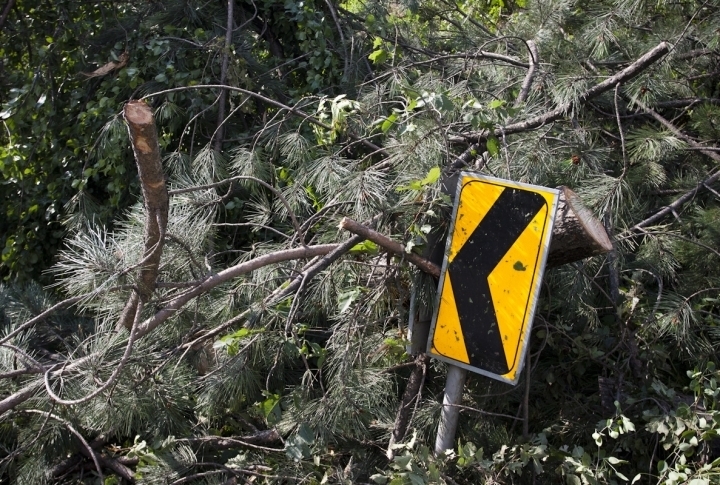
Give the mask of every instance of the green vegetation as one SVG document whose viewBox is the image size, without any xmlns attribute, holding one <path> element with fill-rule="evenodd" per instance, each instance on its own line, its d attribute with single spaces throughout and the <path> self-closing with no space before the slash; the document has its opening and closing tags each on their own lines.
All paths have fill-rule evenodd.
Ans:
<svg viewBox="0 0 720 485">
<path fill-rule="evenodd" d="M 24 484 L 438 483 L 707 484 L 720 481 L 719 347 L 720 343 L 720 72 L 720 5 L 717 1 L 449 0 L 348 1 L 196 0 L 94 2 L 5 0 L 0 7 L 0 325 L 0 482 Z M 572 188 L 614 237 L 615 251 L 547 271 L 525 371 L 516 388 L 475 375 L 466 384 L 456 449 L 438 457 L 431 452 L 440 412 L 446 365 L 406 354 L 408 320 L 432 313 L 436 280 L 386 249 L 337 228 L 346 216 L 400 243 L 409 254 L 428 255 L 428 239 L 446 230 L 450 199 L 441 189 L 442 176 L 460 168 L 543 186 Z M 122 109 L 130 99 L 143 99 L 152 107 L 171 198 L 161 244 L 146 249 L 148 217 Z M 152 289 L 142 286 L 152 252 L 163 251 Z M 399 407 L 414 376 L 422 382 L 408 406 Z"/>
</svg>

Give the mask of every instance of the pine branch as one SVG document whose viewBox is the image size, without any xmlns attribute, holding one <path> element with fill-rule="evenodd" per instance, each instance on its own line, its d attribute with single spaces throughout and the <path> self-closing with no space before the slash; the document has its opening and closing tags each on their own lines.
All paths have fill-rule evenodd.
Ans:
<svg viewBox="0 0 720 485">
<path fill-rule="evenodd" d="M 295 229 L 300 242 L 303 243 L 304 239 L 304 235 L 301 227 L 290 205 L 281 192 L 271 185 L 264 181 L 256 177 L 250 176 L 236 176 L 216 183 L 180 189 L 173 190 L 169 192 L 169 195 L 176 195 L 201 190 L 205 190 L 241 180 L 251 180 L 264 186 L 280 199 L 288 212 L 290 218 Z"/>
<path fill-rule="evenodd" d="M 360 236 L 353 236 L 345 242 L 339 245 L 333 250 L 327 254 L 318 261 L 314 261 L 310 263 L 298 274 L 288 282 L 285 282 L 264 299 L 262 305 L 265 307 L 283 299 L 299 290 L 304 281 L 309 281 L 335 261 L 348 252 L 356 245 L 365 240 Z M 196 347 L 203 342 L 218 335 L 227 329 L 243 321 L 250 312 L 248 309 L 209 331 L 180 346 L 179 349 L 185 350 Z"/>
<path fill-rule="evenodd" d="M 296 259 L 305 259 L 328 254 L 341 245 L 335 244 L 327 244 L 277 251 L 236 265 L 206 278 L 196 286 L 172 300 L 152 317 L 132 327 L 134 339 L 140 339 L 151 332 L 161 324 L 174 315 L 185 305 L 194 298 L 211 290 L 219 285 L 239 276 L 271 264 Z M 0 415 L 12 409 L 33 397 L 37 390 L 37 383 L 32 383 L 28 386 L 0 401 Z M 94 356 L 90 355 L 78 360 L 64 368 L 63 372 L 70 372 Z M 46 373 L 46 377 L 58 377 L 61 371 L 56 370 Z M 97 394 L 98 390 L 93 392 L 93 396 Z M 105 383 L 103 389 L 109 384 Z"/>
<path fill-rule="evenodd" d="M 182 307 L 194 298 L 208 292 L 219 285 L 237 277 L 268 265 L 296 259 L 305 259 L 327 254 L 337 248 L 338 244 L 319 245 L 276 251 L 233 266 L 206 278 L 196 286 L 172 300 L 152 317 L 141 323 L 138 332 L 138 338 L 142 338 L 178 312 Z"/>
<path fill-rule="evenodd" d="M 453 143 L 480 143 L 492 135 L 498 136 L 507 135 L 529 131 L 561 118 L 578 105 L 582 105 L 612 88 L 617 84 L 625 82 L 635 77 L 661 58 L 669 51 L 670 45 L 666 42 L 662 42 L 639 58 L 629 66 L 618 73 L 610 77 L 581 94 L 576 101 L 566 103 L 542 115 L 517 123 L 493 130 L 483 130 L 478 132 L 448 137 L 449 141 Z"/>
<path fill-rule="evenodd" d="M 89 295 L 84 295 L 66 299 L 54 305 L 48 309 L 19 326 L 0 340 L 0 344 L 3 344 L 7 342 L 15 336 L 23 331 L 28 329 L 44 320 L 58 310 L 59 310 L 72 305 L 87 297 Z"/>
<path fill-rule="evenodd" d="M 353 236 L 345 242 L 339 245 L 332 251 L 316 262 L 311 264 L 305 268 L 287 284 L 283 284 L 265 299 L 265 304 L 270 305 L 274 302 L 278 301 L 298 291 L 303 281 L 308 281 L 325 269 L 342 256 L 351 250 L 356 245 L 365 240 L 360 236 Z"/>
<path fill-rule="evenodd" d="M 518 106 L 524 102 L 525 102 L 528 96 L 537 67 L 539 63 L 539 55 L 537 45 L 532 40 L 528 40 L 527 44 L 529 51 L 529 69 L 522 83 L 520 92 L 515 102 L 515 106 Z"/>
<path fill-rule="evenodd" d="M 44 411 L 33 409 L 26 409 L 21 412 L 28 413 L 39 414 L 57 421 L 61 423 L 80 441 L 84 448 L 86 453 L 91 457 L 95 466 L 97 472 L 100 478 L 100 482 L 104 484 L 104 475 L 103 475 L 98 456 L 85 439 L 72 425 L 70 422 L 63 418 Z"/>
<path fill-rule="evenodd" d="M 64 400 L 54 393 L 50 384 L 49 379 L 50 375 L 56 376 L 62 379 L 62 373 L 66 366 L 67 361 L 62 364 L 58 364 L 52 368 L 44 371 L 44 378 L 45 390 L 52 400 L 63 405 L 75 405 L 85 403 L 114 385 L 121 372 L 127 364 L 132 353 L 134 341 L 137 337 L 138 322 L 144 306 L 144 302 L 141 299 L 136 306 L 130 333 L 126 347 L 120 362 L 113 371 L 110 377 L 96 389 L 89 394 L 81 398 L 73 400 Z M 59 366 L 60 370 L 56 370 Z"/>
<path fill-rule="evenodd" d="M 641 102 L 636 100 L 635 102 L 647 113 L 671 132 L 688 143 L 693 148 L 716 161 L 720 161 L 720 154 L 713 151 L 718 147 L 705 147 L 698 143 L 668 120 L 651 108 L 646 106 Z"/>
<path fill-rule="evenodd" d="M 716 170 L 696 185 L 696 187 L 685 193 L 670 204 L 649 217 L 629 228 L 626 232 L 641 232 L 643 228 L 655 223 L 661 220 L 665 217 L 676 212 L 683 205 L 693 199 L 698 192 L 704 188 L 711 190 L 710 186 L 720 179 L 720 170 Z M 713 150 L 718 147 L 706 147 L 700 144 L 683 132 L 671 122 L 651 108 L 646 106 L 640 102 L 636 102 L 645 112 L 649 114 L 657 121 L 679 138 L 683 139 L 692 148 L 699 151 L 710 158 L 716 161 L 720 161 L 720 154 Z"/>
<path fill-rule="evenodd" d="M 706 178 L 697 184 L 696 187 L 687 192 L 667 206 L 663 208 L 651 216 L 636 224 L 624 232 L 644 232 L 643 228 L 644 228 L 661 220 L 667 216 L 675 212 L 686 203 L 693 199 L 699 191 L 720 180 L 720 170 L 717 170 Z"/>
</svg>

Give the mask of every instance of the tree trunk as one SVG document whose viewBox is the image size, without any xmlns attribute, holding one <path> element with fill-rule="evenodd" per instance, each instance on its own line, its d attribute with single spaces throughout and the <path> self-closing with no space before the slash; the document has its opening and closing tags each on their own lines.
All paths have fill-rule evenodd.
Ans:
<svg viewBox="0 0 720 485">
<path fill-rule="evenodd" d="M 582 203 L 577 195 L 567 187 L 561 186 L 556 215 L 546 266 L 548 268 L 559 266 L 592 256 L 605 253 L 613 249 L 612 243 L 603 225 Z"/>
</svg>

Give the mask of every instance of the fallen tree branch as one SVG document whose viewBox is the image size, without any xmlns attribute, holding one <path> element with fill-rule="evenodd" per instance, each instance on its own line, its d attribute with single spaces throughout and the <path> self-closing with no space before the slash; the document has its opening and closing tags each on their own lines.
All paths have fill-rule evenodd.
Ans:
<svg viewBox="0 0 720 485">
<path fill-rule="evenodd" d="M 449 141 L 455 143 L 479 143 L 492 135 L 499 136 L 529 131 L 561 118 L 577 105 L 582 105 L 612 88 L 617 84 L 626 82 L 639 74 L 669 52 L 670 45 L 666 42 L 661 42 L 626 68 L 589 89 L 580 95 L 575 102 L 566 103 L 542 115 L 492 130 L 484 130 L 477 132 L 449 137 Z"/>
<path fill-rule="evenodd" d="M 696 187 L 688 191 L 671 203 L 644 220 L 639 222 L 630 228 L 624 231 L 623 235 L 629 232 L 644 232 L 642 229 L 661 220 L 665 217 L 675 212 L 686 203 L 694 198 L 699 191 L 720 180 L 720 170 L 719 169 L 697 184 Z"/>
<path fill-rule="evenodd" d="M 206 436 L 180 439 L 177 441 L 193 445 L 197 445 L 208 446 L 218 450 L 233 448 L 239 446 L 248 447 L 264 451 L 277 452 L 284 452 L 284 448 L 275 448 L 269 447 L 266 445 L 278 444 L 282 444 L 282 438 L 275 428 L 258 432 L 252 435 L 246 436 L 225 437 L 217 436 Z"/>
<path fill-rule="evenodd" d="M 528 40 L 527 44 L 529 51 L 529 69 L 522 83 L 520 92 L 515 102 L 515 106 L 518 106 L 524 102 L 525 102 L 528 96 L 539 61 L 539 55 L 537 45 L 532 40 Z"/>
<path fill-rule="evenodd" d="M 246 262 L 241 263 L 206 278 L 191 289 L 172 300 L 152 317 L 139 324 L 134 330 L 136 334 L 134 339 L 139 339 L 145 336 L 176 313 L 186 304 L 194 298 L 209 291 L 217 286 L 234 278 L 250 272 L 267 265 L 295 259 L 311 258 L 328 254 L 340 246 L 338 243 L 289 249 L 267 254 Z M 34 396 L 38 389 L 38 382 L 29 384 L 24 388 L 0 401 L 0 415 L 16 407 Z M 64 372 L 72 370 L 86 361 L 93 356 L 87 356 L 64 368 Z M 58 377 L 62 371 L 58 370 L 51 373 L 50 377 Z M 41 371 L 34 370 L 37 374 Z"/>
<path fill-rule="evenodd" d="M 345 217 L 340 222 L 339 227 L 360 236 L 377 244 L 390 252 L 400 256 L 415 265 L 421 270 L 438 278 L 440 277 L 440 267 L 433 263 L 413 253 L 406 252 L 403 245 L 361 224 L 349 218 Z"/>
<path fill-rule="evenodd" d="M 195 287 L 171 300 L 167 305 L 153 316 L 141 323 L 137 333 L 137 338 L 142 338 L 180 310 L 186 304 L 194 298 L 209 291 L 217 286 L 237 277 L 268 265 L 289 260 L 305 259 L 327 254 L 337 248 L 339 244 L 325 244 L 320 245 L 296 248 L 273 252 L 236 265 L 207 277 Z"/>
</svg>

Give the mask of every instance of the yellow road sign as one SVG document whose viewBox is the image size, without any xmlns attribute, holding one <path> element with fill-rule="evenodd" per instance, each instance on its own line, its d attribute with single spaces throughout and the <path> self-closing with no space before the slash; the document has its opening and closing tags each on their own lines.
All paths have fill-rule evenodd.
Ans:
<svg viewBox="0 0 720 485">
<path fill-rule="evenodd" d="M 439 286 L 437 308 L 432 324 L 427 352 L 437 358 L 481 374 L 515 385 L 522 369 L 551 235 L 559 191 L 552 189 L 462 172 L 459 178 L 455 204 Z"/>
</svg>

